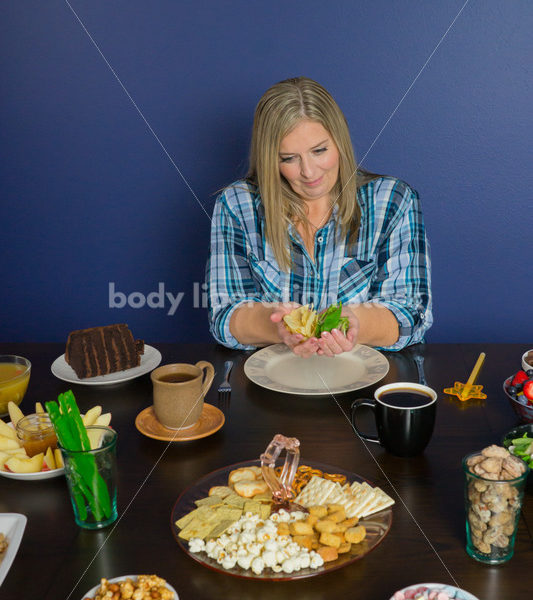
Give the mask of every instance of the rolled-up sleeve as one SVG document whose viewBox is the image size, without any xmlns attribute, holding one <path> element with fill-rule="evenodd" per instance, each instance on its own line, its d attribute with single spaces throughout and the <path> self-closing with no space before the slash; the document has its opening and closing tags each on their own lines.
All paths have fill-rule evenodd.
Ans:
<svg viewBox="0 0 533 600">
<path fill-rule="evenodd" d="M 368 301 L 377 303 L 389 309 L 396 317 L 399 327 L 399 338 L 394 345 L 381 348 L 385 350 L 399 350 L 409 345 L 422 341 L 425 333 L 433 323 L 430 272 L 430 249 L 426 234 L 418 193 L 402 183 L 393 190 L 391 196 L 398 196 L 392 199 L 387 208 L 388 213 L 384 221 L 386 225 L 380 238 L 379 246 L 376 250 L 376 269 L 371 286 Z"/>
<path fill-rule="evenodd" d="M 208 288 L 208 314 L 210 331 L 218 342 L 230 348 L 239 349 L 252 349 L 256 347 L 243 345 L 231 334 L 229 326 L 232 314 L 240 306 L 249 302 L 257 302 L 261 301 L 250 271 L 247 254 L 247 245 L 244 230 L 235 213 L 232 212 L 227 203 L 226 193 L 222 193 L 216 200 L 212 221 L 210 248 L 206 270 L 206 280 Z"/>
</svg>

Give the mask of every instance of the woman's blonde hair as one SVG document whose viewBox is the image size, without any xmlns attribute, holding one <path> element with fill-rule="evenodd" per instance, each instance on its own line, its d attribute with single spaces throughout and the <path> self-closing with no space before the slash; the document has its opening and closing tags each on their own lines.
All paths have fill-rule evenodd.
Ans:
<svg viewBox="0 0 533 600">
<path fill-rule="evenodd" d="M 304 118 L 320 123 L 330 134 L 339 152 L 339 176 L 331 194 L 333 204 L 337 204 L 337 234 L 343 237 L 349 234 L 349 243 L 354 244 L 357 239 L 361 215 L 356 196 L 358 182 L 357 168 L 347 123 L 343 113 L 327 90 L 311 79 L 300 77 L 279 82 L 267 90 L 257 105 L 254 118 L 249 168 L 247 179 L 259 188 L 265 211 L 266 223 L 266 239 L 270 243 L 279 266 L 284 270 L 288 270 L 292 263 L 288 230 L 290 222 L 301 222 L 306 228 L 310 225 L 306 214 L 304 202 L 292 189 L 286 180 L 281 176 L 279 168 L 279 150 L 282 139 Z"/>
</svg>

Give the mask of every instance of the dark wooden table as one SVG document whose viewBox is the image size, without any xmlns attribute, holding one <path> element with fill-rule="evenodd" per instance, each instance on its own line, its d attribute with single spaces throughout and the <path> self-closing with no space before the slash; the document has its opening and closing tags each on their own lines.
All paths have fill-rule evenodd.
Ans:
<svg viewBox="0 0 533 600">
<path fill-rule="evenodd" d="M 345 415 L 354 397 L 370 397 L 374 387 L 333 398 L 293 396 L 267 391 L 246 380 L 242 366 L 248 355 L 213 345 L 154 344 L 163 354 L 163 363 L 211 360 L 217 372 L 214 384 L 220 383 L 224 360 L 234 360 L 233 391 L 224 426 L 216 435 L 193 442 L 168 444 L 144 437 L 134 427 L 135 416 L 151 403 L 151 383 L 148 375 L 115 387 L 72 386 L 82 411 L 98 403 L 113 414 L 112 425 L 118 432 L 119 521 L 113 526 L 95 533 L 76 527 L 64 478 L 29 482 L 0 478 L 0 512 L 20 512 L 29 518 L 19 552 L 0 590 L 0 599 L 78 600 L 103 577 L 153 572 L 167 579 L 177 590 L 181 600 L 217 598 L 251 600 L 294 597 L 299 599 L 352 598 L 387 600 L 395 590 L 414 583 L 437 582 L 459 585 L 483 600 L 519 600 L 531 597 L 530 573 L 533 562 L 533 485 L 529 481 L 515 547 L 515 556 L 504 566 L 489 567 L 472 560 L 465 551 L 462 456 L 492 443 L 499 443 L 503 434 L 518 422 L 502 390 L 502 381 L 520 367 L 520 355 L 528 348 L 521 345 L 426 345 L 387 355 L 392 367 L 383 382 L 418 380 L 413 355 L 423 355 L 428 384 L 439 392 L 437 422 L 432 440 L 422 457 L 403 459 L 390 456 L 375 444 L 367 448 L 353 431 Z M 293 582 L 264 582 L 241 579 L 214 572 L 196 563 L 179 548 L 170 530 L 170 512 L 181 491 L 206 473 L 236 462 L 257 458 L 276 433 L 297 437 L 301 443 L 302 459 L 333 465 L 358 474 L 381 486 L 396 499 L 392 528 L 383 542 L 363 559 L 332 573 Z M 28 392 L 21 406 L 23 412 L 33 412 L 34 402 L 51 400 L 70 386 L 51 375 L 50 364 L 65 350 L 60 344 L 0 344 L 0 353 L 20 354 L 32 360 L 33 368 Z M 466 380 L 481 350 L 488 354 L 479 379 L 489 397 L 486 401 L 459 402 L 443 394 L 442 389 L 457 380 Z M 216 384 L 205 400 L 217 404 Z"/>
</svg>

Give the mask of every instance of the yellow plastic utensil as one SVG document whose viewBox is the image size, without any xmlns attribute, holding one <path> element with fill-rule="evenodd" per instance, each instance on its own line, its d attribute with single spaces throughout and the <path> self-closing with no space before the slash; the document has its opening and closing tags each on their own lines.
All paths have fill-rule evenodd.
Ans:
<svg viewBox="0 0 533 600">
<path fill-rule="evenodd" d="M 470 399 L 485 399 L 488 397 L 482 391 L 483 385 L 473 385 L 483 364 L 486 355 L 483 351 L 479 356 L 466 384 L 456 381 L 453 388 L 444 388 L 444 393 L 457 396 L 462 401 L 466 401 Z"/>
</svg>

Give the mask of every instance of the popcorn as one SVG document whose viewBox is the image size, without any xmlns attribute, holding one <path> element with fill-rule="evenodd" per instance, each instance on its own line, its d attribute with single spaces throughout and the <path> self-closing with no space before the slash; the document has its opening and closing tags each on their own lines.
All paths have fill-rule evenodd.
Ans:
<svg viewBox="0 0 533 600">
<path fill-rule="evenodd" d="M 294 559 L 290 558 L 288 558 L 284 560 L 282 564 L 282 568 L 283 572 L 288 574 L 292 573 L 295 569 L 294 570 L 295 563 Z"/>
<path fill-rule="evenodd" d="M 204 540 L 198 538 L 194 538 L 190 540 L 189 545 L 189 550 L 193 553 L 197 553 L 205 550 L 206 549 L 206 545 L 204 541 Z"/>
<path fill-rule="evenodd" d="M 260 575 L 262 572 L 265 566 L 264 561 L 261 557 L 257 557 L 252 561 L 251 566 L 252 570 L 255 574 Z"/>
<path fill-rule="evenodd" d="M 308 553 L 301 553 L 299 556 L 300 563 L 301 569 L 305 569 L 310 567 L 311 559 Z"/>
<path fill-rule="evenodd" d="M 278 533 L 278 527 L 280 523 L 289 523 L 305 519 L 307 515 L 299 510 L 293 513 L 281 510 L 265 520 L 261 520 L 258 515 L 248 512 L 233 524 L 231 528 L 218 538 L 206 542 L 198 538 L 192 538 L 189 542 L 189 548 L 192 553 L 204 552 L 224 568 L 231 569 L 237 566 L 246 570 L 251 569 L 255 575 L 261 575 L 267 567 L 275 573 L 281 572 L 289 574 L 304 568 L 317 568 L 323 565 L 323 559 L 315 552 L 303 548 L 288 535 Z"/>
<path fill-rule="evenodd" d="M 315 569 L 318 568 L 324 564 L 324 562 L 321 556 L 317 553 L 313 551 L 311 552 L 310 563 L 310 567 Z"/>
<path fill-rule="evenodd" d="M 276 556 L 276 552 L 272 551 L 265 550 L 262 555 L 263 561 L 264 561 L 264 565 L 267 567 L 273 568 L 274 566 L 278 564 L 278 562 Z"/>
<path fill-rule="evenodd" d="M 247 555 L 241 556 L 238 558 L 237 563 L 240 567 L 246 570 L 250 568 L 254 556 L 250 554 L 245 554 Z"/>
<path fill-rule="evenodd" d="M 228 555 L 221 563 L 221 566 L 225 569 L 230 569 L 234 568 L 237 562 L 237 557 L 232 555 Z"/>
</svg>

